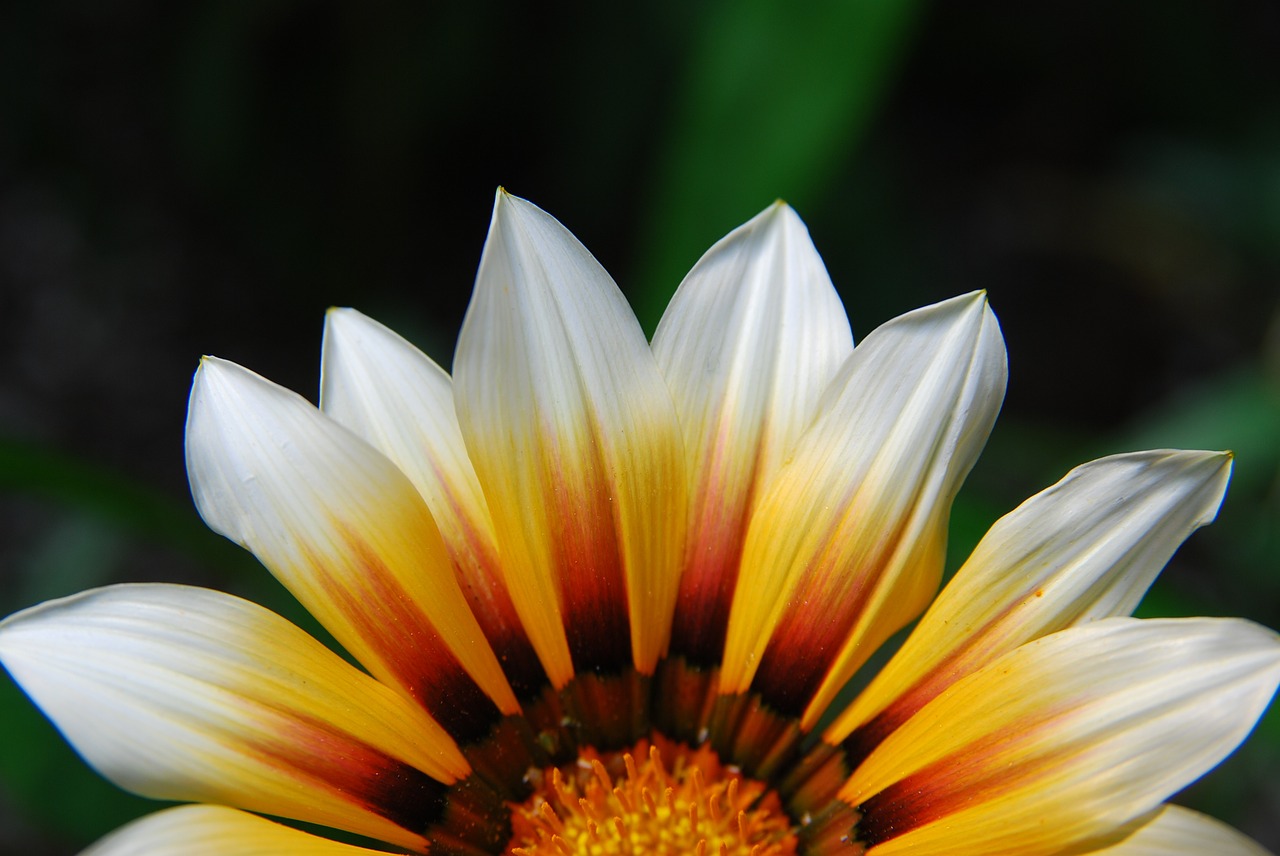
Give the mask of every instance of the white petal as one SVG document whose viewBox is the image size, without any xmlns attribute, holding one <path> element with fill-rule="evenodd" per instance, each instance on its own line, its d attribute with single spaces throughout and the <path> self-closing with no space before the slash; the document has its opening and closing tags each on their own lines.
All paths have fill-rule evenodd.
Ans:
<svg viewBox="0 0 1280 856">
<path fill-rule="evenodd" d="M 326 316 L 322 377 L 321 410 L 381 451 L 407 475 L 426 502 L 453 561 L 461 588 L 487 637 L 499 653 L 507 677 L 519 694 L 526 695 L 545 687 L 546 678 L 503 583 L 492 521 L 477 477 L 468 456 L 455 412 L 452 383 L 448 375 L 423 353 L 384 326 L 351 309 L 332 309 Z"/>
<path fill-rule="evenodd" d="M 859 751 L 866 751 L 948 685 L 1025 642 L 1071 625 L 1131 612 L 1165 563 L 1191 531 L 1213 520 L 1224 494 L 1232 465 L 1229 453 L 1157 451 L 1113 456 L 1075 468 L 1057 484 L 1030 499 L 995 524 L 923 618 L 903 646 L 823 738 L 837 744 L 874 717 L 876 721 L 858 734 Z"/>
<path fill-rule="evenodd" d="M 642 671 L 651 671 L 667 644 L 683 546 L 686 482 L 681 437 L 670 397 L 639 326 L 614 283 L 580 243 L 558 222 L 532 205 L 499 191 L 472 302 L 461 331 L 455 363 L 455 397 L 466 443 L 485 492 L 503 551 L 503 570 L 513 600 L 553 682 L 560 687 L 579 669 L 612 670 L 633 664 Z"/>
<path fill-rule="evenodd" d="M 1112 617 L 1035 640 L 952 685 L 888 738 L 856 769 L 840 796 L 863 812 L 858 829 L 875 856 L 948 854 L 959 840 L 976 852 L 1036 855 L 1069 852 L 1072 844 L 1098 840 L 1155 810 L 1163 801 L 1217 764 L 1247 736 L 1280 683 L 1280 640 L 1273 632 L 1245 621 L 1224 619 L 1174 619 L 1143 621 Z"/>
<path fill-rule="evenodd" d="M 375 856 L 380 852 L 327 840 L 242 812 L 219 806 L 193 805 L 172 808 L 143 817 L 112 833 L 82 852 L 79 856 Z"/>
<path fill-rule="evenodd" d="M 759 496 L 759 486 L 778 469 L 791 445 L 811 421 L 820 395 L 853 348 L 853 340 L 841 302 L 801 220 L 790 207 L 779 201 L 714 245 L 685 278 L 666 311 L 653 340 L 653 352 L 672 393 L 683 431 L 692 484 L 690 533 L 673 638 L 674 651 L 715 666 L 721 659 L 728 609 L 751 508 Z"/>
<path fill-rule="evenodd" d="M 360 672 L 286 620 L 250 602 L 205 589 L 159 584 L 114 586 L 47 603 L 19 613 L 0 623 L 0 661 L 92 767 L 122 787 L 152 798 L 217 802 L 342 828 L 417 848 L 433 803 L 421 802 L 421 817 L 402 817 L 405 801 L 392 783 L 403 782 L 406 792 L 443 794 L 445 786 L 470 771 L 450 737 L 412 702 Z"/>
<path fill-rule="evenodd" d="M 854 351 L 825 394 L 815 422 L 796 444 L 794 455 L 770 482 L 751 522 L 732 611 L 721 688 L 725 693 L 754 689 L 782 713 L 802 713 L 805 727 L 811 726 L 824 707 L 875 647 L 925 608 L 940 579 L 950 504 L 990 432 L 1003 395 L 1006 373 L 1004 345 L 984 295 L 977 292 L 903 315 L 870 334 Z"/>
<path fill-rule="evenodd" d="M 1231 827 L 1205 815 L 1175 805 L 1166 805 L 1153 821 L 1119 844 L 1097 851 L 1099 856 L 1211 856 L 1270 856 L 1266 849 Z"/>
<path fill-rule="evenodd" d="M 190 399 L 187 429 L 187 464 L 193 495 L 200 513 L 212 528 L 250 549 L 357 659 L 377 677 L 414 695 L 459 739 L 479 736 L 485 722 L 519 707 L 459 588 L 451 562 L 427 508 L 413 486 L 390 461 L 300 397 L 232 363 L 206 357 L 197 373 Z M 467 711 L 447 698 L 462 697 L 465 689 Z"/>
</svg>

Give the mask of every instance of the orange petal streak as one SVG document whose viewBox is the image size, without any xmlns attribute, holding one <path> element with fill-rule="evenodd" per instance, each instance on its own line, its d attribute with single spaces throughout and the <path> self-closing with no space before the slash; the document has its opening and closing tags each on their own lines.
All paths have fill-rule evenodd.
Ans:
<svg viewBox="0 0 1280 856">
<path fill-rule="evenodd" d="M 302 782 L 329 790 L 335 798 L 350 802 L 385 819 L 413 836 L 419 836 L 443 818 L 448 788 L 415 768 L 388 756 L 321 722 L 305 720 L 293 715 L 280 721 L 277 739 L 250 744 L 246 749 L 258 753 L 268 762 L 284 768 Z M 344 822 L 339 818 L 328 820 L 336 826 L 367 834 L 388 834 L 368 827 L 368 821 Z M 394 840 L 422 845 L 401 832 Z M 312 817 L 312 821 L 325 822 L 326 818 Z M 260 806 L 261 810 L 271 811 L 271 806 Z"/>
<path fill-rule="evenodd" d="M 362 576 L 360 590 L 333 586 L 329 594 L 365 644 L 382 653 L 382 665 L 393 673 L 396 679 L 460 744 L 466 745 L 486 736 L 504 714 L 480 687 L 441 638 L 419 604 L 390 583 L 391 576 L 379 558 L 359 537 L 349 534 L 347 541 L 351 553 L 368 571 Z"/>
</svg>

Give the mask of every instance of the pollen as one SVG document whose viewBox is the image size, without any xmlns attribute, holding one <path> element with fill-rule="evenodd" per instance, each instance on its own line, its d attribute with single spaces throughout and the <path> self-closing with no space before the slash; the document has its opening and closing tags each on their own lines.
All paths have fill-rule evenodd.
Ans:
<svg viewBox="0 0 1280 856">
<path fill-rule="evenodd" d="M 797 836 L 776 794 L 763 783 L 742 776 L 736 767 L 722 764 L 715 752 L 705 746 L 694 750 L 656 737 L 654 742 L 642 740 L 627 752 L 602 754 L 586 748 L 572 766 L 535 771 L 530 777 L 536 791 L 528 801 L 512 807 L 513 838 L 506 852 L 515 856 L 603 856 L 607 854 L 636 854 L 646 856 L 793 856 L 797 851 Z"/>
</svg>

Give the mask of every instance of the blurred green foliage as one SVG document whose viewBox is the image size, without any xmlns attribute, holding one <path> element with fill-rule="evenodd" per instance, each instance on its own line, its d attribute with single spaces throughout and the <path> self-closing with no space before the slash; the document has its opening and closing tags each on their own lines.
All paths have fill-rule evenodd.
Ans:
<svg viewBox="0 0 1280 856">
<path fill-rule="evenodd" d="M 860 336 L 901 310 L 985 286 L 1010 341 L 1011 379 L 1006 411 L 953 514 L 952 568 L 999 515 L 1089 457 L 1144 447 L 1232 448 L 1237 454 L 1233 488 L 1217 524 L 1192 538 L 1143 606 L 1144 615 L 1237 614 L 1280 625 L 1280 301 L 1280 73 L 1274 56 L 1280 21 L 1268 0 L 1207 7 L 1192 2 L 919 4 L 905 0 L 784 4 L 773 0 L 547 8 L 487 1 L 461 6 L 200 2 L 177 6 L 139 0 L 104 7 L 61 0 L 11 4 L 0 15 L 0 347 L 0 487 L 5 531 L 0 613 L 109 581 L 184 580 L 245 594 L 320 632 L 249 557 L 204 529 L 184 495 L 181 444 L 183 401 L 197 355 L 208 350 L 245 363 L 300 391 L 315 388 L 321 310 L 352 302 L 409 336 L 446 366 L 481 246 L 493 186 L 501 183 L 559 216 L 615 274 L 650 331 L 683 272 L 712 241 L 781 195 L 807 219 Z M 0 682 L 0 853 L 68 853 L 153 804 L 123 795 L 88 771 L 7 678 Z M 1271 713 L 1249 746 L 1186 798 L 1277 847 L 1279 720 Z"/>
</svg>

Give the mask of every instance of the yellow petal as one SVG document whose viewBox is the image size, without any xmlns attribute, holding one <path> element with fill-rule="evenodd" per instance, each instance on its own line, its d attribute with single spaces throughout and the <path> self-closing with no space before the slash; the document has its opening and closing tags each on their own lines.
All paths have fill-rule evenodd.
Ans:
<svg viewBox="0 0 1280 856">
<path fill-rule="evenodd" d="M 1222 619 L 1137 620 L 1112 617 L 1035 640 L 952 685 L 888 738 L 859 766 L 841 791 L 841 798 L 861 809 L 858 834 L 874 856 L 1013 853 L 1034 856 L 1070 852 L 1074 843 L 1102 840 L 1157 808 L 1164 800 L 1216 765 L 1247 736 L 1280 682 L 1280 641 L 1273 632 L 1245 621 Z"/>
<path fill-rule="evenodd" d="M 217 802 L 340 828 L 421 849 L 422 833 L 442 809 L 446 785 L 469 773 L 468 765 L 449 736 L 413 702 L 351 666 L 291 623 L 259 606 L 219 592 L 183 586 L 155 584 L 115 586 L 52 601 L 17 614 L 0 623 L 0 660 L 92 767 L 122 787 L 152 798 Z"/>
<path fill-rule="evenodd" d="M 206 357 L 197 373 L 190 399 L 186 437 L 188 471 L 197 508 L 210 527 L 252 550 L 319 621 L 376 677 L 413 695 L 458 739 L 466 742 L 484 735 L 501 714 L 518 711 L 517 702 L 459 588 L 450 559 L 424 501 L 403 474 L 382 455 L 298 396 L 232 363 Z"/>
<path fill-rule="evenodd" d="M 804 225 L 792 209 L 779 201 L 714 245 L 690 272 L 673 298 L 652 341 L 654 354 L 672 393 L 684 434 L 686 455 L 692 479 L 690 531 L 673 634 L 672 653 L 685 655 L 703 667 L 720 664 L 728 613 L 751 508 L 759 497 L 759 486 L 780 467 L 787 451 L 812 419 L 819 396 L 852 349 L 852 338 L 843 308 Z"/>
<path fill-rule="evenodd" d="M 825 394 L 814 423 L 796 444 L 794 455 L 768 484 L 751 522 L 731 614 L 722 680 L 724 692 L 754 691 L 781 713 L 803 716 L 803 727 L 810 728 L 830 699 L 881 641 L 919 614 L 934 593 L 940 577 L 950 503 L 986 439 L 1002 399 L 1006 374 L 1003 341 L 983 294 L 974 293 L 900 316 L 869 335 L 853 352 Z"/>
<path fill-rule="evenodd" d="M 207 805 L 192 805 L 172 808 L 141 818 L 116 831 L 82 852 L 79 856 L 376 856 L 381 852 L 327 840 L 230 808 Z"/>
<path fill-rule="evenodd" d="M 846 750 L 860 757 L 951 683 L 1026 642 L 1071 625 L 1131 612 L 1165 563 L 1190 533 L 1213 519 L 1224 495 L 1231 468 L 1229 453 L 1155 451 L 1114 456 L 1083 465 L 997 522 L 934 603 L 902 647 L 823 737 L 829 743 L 839 743 L 859 729 Z"/>
<path fill-rule="evenodd" d="M 683 546 L 686 482 L 681 438 L 670 397 L 639 326 L 610 277 L 565 228 L 535 206 L 499 191 L 472 301 L 461 332 L 455 363 L 455 397 L 466 443 L 485 492 L 503 551 L 503 571 L 515 604 L 554 684 L 561 687 L 577 670 L 610 671 L 632 665 L 649 673 L 667 644 Z"/>
<path fill-rule="evenodd" d="M 491 644 L 502 657 L 502 667 L 518 696 L 527 697 L 542 689 L 547 680 L 503 583 L 492 521 L 458 424 L 450 378 L 440 367 L 394 332 L 351 309 L 332 309 L 326 316 L 322 375 L 321 410 L 381 451 L 409 477 L 428 506 L 451 557 L 461 588 Z"/>
</svg>

